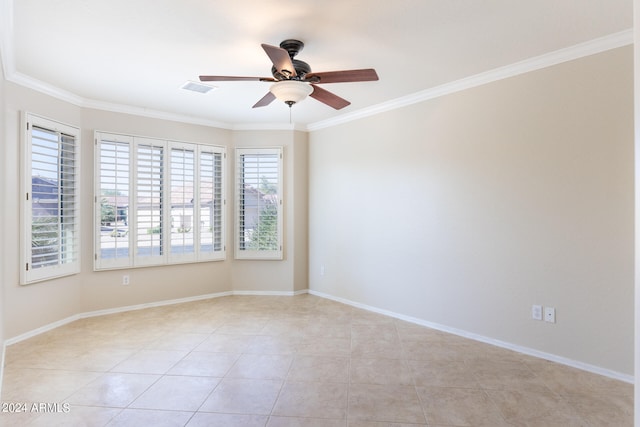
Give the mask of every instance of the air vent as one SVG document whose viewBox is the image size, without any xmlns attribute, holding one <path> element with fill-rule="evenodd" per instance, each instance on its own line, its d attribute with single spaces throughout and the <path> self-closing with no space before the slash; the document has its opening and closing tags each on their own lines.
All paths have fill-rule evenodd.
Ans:
<svg viewBox="0 0 640 427">
<path fill-rule="evenodd" d="M 207 85 L 197 82 L 192 81 L 188 81 L 182 85 L 181 89 L 187 90 L 200 93 L 205 94 L 217 88 L 212 86 Z"/>
</svg>

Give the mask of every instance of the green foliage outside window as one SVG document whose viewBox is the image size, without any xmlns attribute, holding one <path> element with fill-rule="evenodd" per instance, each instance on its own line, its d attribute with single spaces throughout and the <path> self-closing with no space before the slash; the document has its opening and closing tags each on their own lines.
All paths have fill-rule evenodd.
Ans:
<svg viewBox="0 0 640 427">
<path fill-rule="evenodd" d="M 117 222 L 116 221 L 116 210 L 113 205 L 108 203 L 106 199 L 103 198 L 101 201 L 101 225 L 105 225 Z"/>
<path fill-rule="evenodd" d="M 251 234 L 251 239 L 247 245 L 248 249 L 255 250 L 278 250 L 278 239 L 277 206 L 272 203 L 266 205 L 261 209 L 258 224 Z"/>
</svg>

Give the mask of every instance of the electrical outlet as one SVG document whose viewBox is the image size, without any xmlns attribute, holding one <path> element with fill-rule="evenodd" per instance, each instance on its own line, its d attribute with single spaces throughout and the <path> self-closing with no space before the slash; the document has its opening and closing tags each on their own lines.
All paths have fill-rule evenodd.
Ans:
<svg viewBox="0 0 640 427">
<path fill-rule="evenodd" d="M 122 285 L 130 285 L 130 276 L 128 275 L 123 275 L 122 278 Z"/>
<path fill-rule="evenodd" d="M 533 305 L 532 308 L 532 318 L 535 320 L 542 320 L 543 313 L 543 309 L 541 305 Z"/>
<path fill-rule="evenodd" d="M 320 267 L 320 276 L 324 276 L 325 274 L 325 267 L 326 266 L 322 265 Z"/>
<path fill-rule="evenodd" d="M 546 322 L 555 323 L 556 321 L 556 317 L 555 308 L 551 307 L 545 307 L 544 310 L 544 319 Z"/>
</svg>

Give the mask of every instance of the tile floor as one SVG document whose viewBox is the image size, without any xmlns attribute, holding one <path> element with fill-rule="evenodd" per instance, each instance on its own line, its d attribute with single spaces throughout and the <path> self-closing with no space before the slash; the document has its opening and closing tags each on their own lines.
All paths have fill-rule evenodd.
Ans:
<svg viewBox="0 0 640 427">
<path fill-rule="evenodd" d="M 310 295 L 294 297 L 234 296 L 123 313 L 80 320 L 8 347 L 2 399 L 5 404 L 26 403 L 27 413 L 0 414 L 0 425 L 59 426 L 311 426 L 372 427 L 395 426 L 632 426 L 633 389 L 632 385 L 386 317 Z"/>
</svg>

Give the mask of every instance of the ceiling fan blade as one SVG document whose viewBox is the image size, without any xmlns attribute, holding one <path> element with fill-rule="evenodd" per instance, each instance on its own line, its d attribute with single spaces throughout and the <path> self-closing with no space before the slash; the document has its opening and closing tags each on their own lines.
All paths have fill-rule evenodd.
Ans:
<svg viewBox="0 0 640 427">
<path fill-rule="evenodd" d="M 272 92 L 267 92 L 267 94 L 256 103 L 252 108 L 256 108 L 261 107 L 268 105 L 274 100 L 276 99 L 275 94 L 274 96 Z"/>
<path fill-rule="evenodd" d="M 305 80 L 311 81 L 316 84 L 350 82 L 375 81 L 379 79 L 375 69 L 359 69 L 357 70 L 351 70 L 327 72 L 309 73 L 305 76 Z"/>
<path fill-rule="evenodd" d="M 260 44 L 266 53 L 269 57 L 277 71 L 284 75 L 289 76 L 295 77 L 297 74 L 295 68 L 287 50 L 274 46 L 266 44 Z"/>
<path fill-rule="evenodd" d="M 309 96 L 337 110 L 341 109 L 351 104 L 350 102 L 316 85 L 312 85 L 314 90 Z"/>
<path fill-rule="evenodd" d="M 264 81 L 275 82 L 276 80 L 272 78 L 268 77 L 250 77 L 228 76 L 209 76 L 203 75 L 205 76 L 199 76 L 200 81 Z"/>
</svg>

